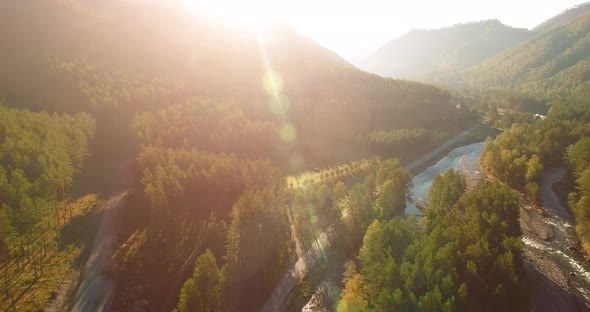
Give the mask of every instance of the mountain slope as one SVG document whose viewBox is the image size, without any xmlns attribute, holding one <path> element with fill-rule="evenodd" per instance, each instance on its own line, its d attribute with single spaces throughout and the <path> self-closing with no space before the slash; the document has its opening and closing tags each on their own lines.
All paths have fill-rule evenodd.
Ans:
<svg viewBox="0 0 590 312">
<path fill-rule="evenodd" d="M 92 11 L 77 1 L 7 1 L 6 8 L 0 11 L 0 42 L 4 48 L 0 50 L 0 61 L 4 74 L 0 83 L 0 91 L 10 104 L 35 105 L 36 98 L 42 98 L 44 109 L 48 106 L 46 96 L 35 96 L 32 100 L 22 96 L 33 88 L 39 93 L 39 86 L 32 84 L 41 79 L 43 84 L 56 83 L 48 80 L 48 69 L 54 59 L 69 61 L 82 60 L 105 72 L 123 72 L 134 76 L 166 78 L 193 84 L 190 91 L 202 91 L 208 93 L 215 91 L 243 95 L 243 90 L 264 93 L 260 85 L 268 64 L 283 77 L 286 88 L 306 89 L 309 94 L 328 89 L 331 97 L 345 91 L 331 86 L 335 81 L 345 82 L 338 74 L 343 72 L 364 77 L 370 81 L 369 85 L 380 84 L 387 87 L 391 82 L 361 72 L 335 54 L 307 38 L 300 36 L 287 26 L 278 24 L 260 40 L 251 34 L 227 27 L 205 17 L 192 15 L 181 11 L 112 0 L 103 3 Z M 313 77 L 331 75 L 335 78 L 318 85 Z M 354 92 L 368 88 L 350 83 Z M 404 85 L 404 82 L 392 82 L 396 85 Z"/>
<path fill-rule="evenodd" d="M 573 7 L 545 21 L 539 25 L 534 28 L 534 31 L 539 32 L 545 32 L 553 28 L 560 26 L 565 26 L 577 18 L 587 13 L 587 12 L 590 7 L 590 2 L 586 2 Z"/>
<path fill-rule="evenodd" d="M 89 156 L 81 177 L 65 179 L 84 193 L 121 187 L 112 177 L 121 164 L 130 164 L 129 180 L 135 182 L 111 230 L 116 265 L 101 272 L 99 280 L 116 278 L 116 291 L 92 283 L 80 303 L 112 302 L 112 310 L 125 311 L 136 310 L 171 311 L 198 253 L 211 248 L 224 268 L 219 279 L 228 281 L 218 293 L 230 295 L 222 302 L 231 310 L 257 311 L 294 258 L 291 233 L 309 233 L 332 224 L 341 211 L 330 200 L 316 206 L 315 183 L 333 184 L 339 175 L 364 180 L 365 167 L 339 166 L 329 177 L 327 171 L 286 186 L 284 173 L 292 173 L 380 155 L 366 145 L 366 135 L 378 130 L 397 135 L 393 139 L 404 139 L 404 133 L 428 133 L 427 142 L 411 140 L 401 148 L 395 144 L 388 156 L 412 156 L 440 140 L 441 136 L 473 121 L 469 112 L 450 104 L 450 94 L 431 85 L 384 78 L 358 70 L 327 49 L 279 24 L 259 36 L 226 26 L 202 16 L 193 15 L 173 7 L 118 0 L 4 0 L 0 12 L 0 95 L 9 106 L 47 112 L 88 112 L 96 122 L 96 135 L 88 150 L 75 154 Z M 314 201 L 294 209 L 288 206 L 292 192 L 302 184 Z M 34 206 L 24 196 L 17 207 L 50 212 L 58 207 L 50 201 L 35 200 Z M 22 242 L 41 246 L 35 234 L 14 238 L 23 251 Z M 28 227 L 12 221 L 21 233 L 30 233 L 29 228 L 45 228 L 44 220 Z M 67 165 L 67 160 L 33 156 L 33 160 Z M 47 197 L 68 194 L 63 187 L 42 192 Z M 40 180 L 50 181 L 63 170 L 61 165 Z M 23 145 L 11 138 L 5 152 L 12 156 L 12 146 Z M 4 182 L 18 182 L 16 196 L 23 183 L 13 175 Z M 30 157 L 17 157 L 17 163 L 28 163 Z M 364 161 L 376 173 L 392 170 L 376 168 Z M 0 310 L 10 310 L 2 304 L 11 300 L 0 300 Z M 41 134 L 47 133 L 40 126 L 33 127 Z M 41 310 L 38 305 L 22 310 Z M 33 283 L 42 283 L 45 278 L 33 279 Z M 18 281 L 33 292 L 36 288 Z M 330 198 L 331 187 L 323 186 Z M 70 206 L 59 198 L 59 206 Z M 30 169 L 37 176 L 38 165 Z M 95 310 L 91 305 L 80 309 Z M 0 121 L 0 143 L 3 133 Z"/>
<path fill-rule="evenodd" d="M 377 130 L 421 127 L 430 128 L 449 123 L 457 111 L 449 103 L 449 94 L 435 87 L 419 83 L 387 79 L 360 71 L 335 54 L 280 23 L 260 37 L 225 26 L 214 20 L 169 7 L 161 7 L 125 1 L 110 0 L 104 1 L 51 1 L 5 1 L 5 7 L 0 13 L 0 66 L 3 70 L 0 80 L 0 96 L 8 105 L 39 110 L 62 112 L 88 111 L 97 116 L 97 137 L 108 141 L 113 137 L 131 140 L 128 124 L 134 114 L 158 109 L 180 103 L 193 96 L 220 98 L 231 101 L 253 119 L 282 123 L 288 121 L 298 129 L 298 140 L 311 159 L 331 159 L 339 149 L 349 149 L 356 137 Z M 268 108 L 277 91 L 286 116 L 278 116 Z M 278 89 L 273 91 L 263 86 L 271 71 L 276 78 Z M 133 145 L 120 143 L 126 147 Z"/>
<path fill-rule="evenodd" d="M 567 11 L 540 25 L 538 35 L 533 38 L 499 54 L 478 65 L 461 72 L 454 73 L 446 77 L 446 83 L 486 89 L 490 88 L 522 91 L 530 94 L 546 96 L 572 96 L 578 98 L 587 98 L 590 94 L 590 5 L 583 5 Z"/>
<path fill-rule="evenodd" d="M 532 33 L 526 30 L 509 27 L 496 20 L 489 20 L 480 22 L 461 24 L 446 28 L 434 30 L 414 30 L 399 38 L 392 40 L 381 48 L 365 63 L 364 68 L 369 71 L 385 76 L 408 78 L 422 78 L 441 71 L 455 70 L 465 68 L 479 63 L 498 52 L 511 47 L 531 37 Z"/>
<path fill-rule="evenodd" d="M 171 77 L 175 80 L 204 83 L 221 82 L 216 73 L 224 77 L 223 86 L 216 86 L 228 91 L 228 87 L 235 88 L 236 84 L 226 82 L 234 80 L 245 80 L 239 74 L 247 73 L 253 76 L 263 71 L 258 45 L 254 37 L 225 27 L 203 17 L 195 16 L 171 9 L 147 6 L 119 1 L 107 1 L 93 11 L 76 1 L 57 1 L 53 3 L 46 1 L 25 1 L 2 10 L 0 17 L 3 26 L 0 30 L 0 42 L 4 48 L 0 53 L 1 61 L 6 74 L 1 89 L 8 102 L 12 102 L 11 93 L 39 94 L 37 85 L 32 86 L 30 79 L 38 75 L 44 80 L 49 80 L 47 71 L 49 60 L 56 58 L 66 60 L 82 59 L 109 71 L 115 70 L 150 77 Z M 302 38 L 284 26 L 275 30 L 265 42 L 270 57 L 273 64 L 278 67 L 297 68 L 297 74 L 306 75 L 314 66 L 332 68 L 353 68 L 336 55 L 306 38 Z M 27 86 L 36 88 L 35 92 L 24 92 Z M 211 91 L 212 85 L 201 88 Z M 25 99 L 31 103 L 38 99 Z M 38 95 L 45 102 L 47 97 Z M 243 90 L 235 90 L 237 94 Z"/>
</svg>

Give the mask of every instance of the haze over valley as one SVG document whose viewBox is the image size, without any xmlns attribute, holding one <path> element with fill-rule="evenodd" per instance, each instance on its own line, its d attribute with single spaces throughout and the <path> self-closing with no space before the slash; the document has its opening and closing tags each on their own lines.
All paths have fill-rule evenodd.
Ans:
<svg viewBox="0 0 590 312">
<path fill-rule="evenodd" d="M 0 311 L 590 311 L 590 3 L 539 4 L 533 14 L 522 4 L 478 1 L 474 4 L 426 2 L 421 3 L 252 1 L 5 0 L 0 3 L 0 264 Z M 420 10 L 429 4 L 435 15 Z"/>
</svg>

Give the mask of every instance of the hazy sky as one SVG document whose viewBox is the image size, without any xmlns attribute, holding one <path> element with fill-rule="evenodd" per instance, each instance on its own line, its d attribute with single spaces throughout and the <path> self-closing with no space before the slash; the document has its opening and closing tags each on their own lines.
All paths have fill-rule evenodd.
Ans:
<svg viewBox="0 0 590 312">
<path fill-rule="evenodd" d="M 353 60 L 368 56 L 386 42 L 415 28 L 438 28 L 464 22 L 488 19 L 498 19 L 506 25 L 530 29 L 547 19 L 585 0 L 425 0 L 387 1 L 371 0 L 357 1 L 335 0 L 199 0 L 185 0 L 195 3 L 195 7 L 212 11 L 229 19 L 240 19 L 249 23 L 259 21 L 270 15 L 278 17 L 286 21 L 299 33 L 311 38 L 349 60 Z"/>
</svg>

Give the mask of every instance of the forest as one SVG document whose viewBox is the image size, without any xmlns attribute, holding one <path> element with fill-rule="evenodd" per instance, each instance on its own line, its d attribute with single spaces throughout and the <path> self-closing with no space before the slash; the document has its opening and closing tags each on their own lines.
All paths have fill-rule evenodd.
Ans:
<svg viewBox="0 0 590 312">
<path fill-rule="evenodd" d="M 526 291 L 520 253 L 521 245 L 518 219 L 519 201 L 509 188 L 493 182 L 480 182 L 470 190 L 466 190 L 466 182 L 461 173 L 451 170 L 436 176 L 428 196 L 428 204 L 424 212 L 425 218 L 419 222 L 414 219 L 392 215 L 375 219 L 367 229 L 357 259 L 346 264 L 343 280 L 342 299 L 338 305 L 338 311 L 455 311 L 460 310 L 495 311 L 503 309 L 520 310 L 527 306 Z"/>
<path fill-rule="evenodd" d="M 157 278 L 162 288 L 154 291 L 163 292 L 180 278 L 188 278 L 181 290 L 177 311 L 212 310 L 258 309 L 271 292 L 278 280 L 297 256 L 297 247 L 306 250 L 314 241 L 316 235 L 331 226 L 336 229 L 338 248 L 351 251 L 360 248 L 362 235 L 373 219 L 402 215 L 411 176 L 397 160 L 372 161 L 366 170 L 356 170 L 354 165 L 334 177 L 321 179 L 303 187 L 288 186 L 268 160 L 238 160 L 235 156 L 181 149 L 163 149 L 147 146 L 140 156 L 140 166 L 145 174 L 142 180 L 144 198 L 137 199 L 149 207 L 137 205 L 129 209 L 127 218 L 133 218 L 135 225 L 141 218 L 143 223 L 128 241 L 129 246 L 122 248 L 117 255 L 122 260 L 121 273 L 125 278 L 120 281 L 119 287 L 137 290 L 137 279 L 143 279 L 147 285 L 150 278 Z M 136 305 L 138 299 L 127 293 L 121 298 L 115 298 L 115 306 Z M 195 261 L 193 275 L 188 275 L 183 265 L 187 261 Z M 175 300 L 167 302 L 148 302 L 149 306 L 169 307 Z M 144 258 L 146 254 L 153 253 L 157 247 L 162 256 L 150 260 Z M 210 292 L 197 285 L 214 285 Z M 252 282 L 258 284 L 256 288 L 251 287 Z M 125 279 L 131 282 L 128 286 Z"/>
<path fill-rule="evenodd" d="M 377 154 L 385 155 L 408 149 L 415 144 L 426 145 L 432 139 L 427 130 L 423 128 L 417 129 L 404 129 L 385 131 L 374 131 L 365 135 L 365 137 L 360 139 L 367 147 L 370 150 Z"/>
<path fill-rule="evenodd" d="M 280 22 L 263 38 L 230 30 L 218 21 L 165 6 L 152 6 L 134 1 L 87 1 L 77 0 L 31 1 L 7 0 L 0 4 L 0 100 L 0 311 L 39 311 L 62 302 L 61 310 L 71 309 L 82 280 L 94 273 L 85 266 L 106 231 L 114 253 L 105 255 L 112 267 L 99 269 L 93 282 L 113 281 L 104 298 L 111 311 L 258 311 L 265 308 L 283 278 L 318 245 L 321 259 L 300 272 L 286 301 L 291 308 L 310 295 L 329 268 L 342 282 L 337 311 L 490 311 L 528 308 L 526 280 L 523 272 L 518 212 L 522 203 L 510 188 L 523 192 L 529 202 L 537 201 L 542 170 L 563 162 L 569 170 L 570 204 L 576 215 L 576 229 L 590 253 L 590 111 L 581 82 L 585 74 L 583 44 L 551 62 L 534 76 L 506 86 L 504 74 L 490 74 L 465 89 L 451 90 L 429 84 L 378 76 L 356 68 L 338 55 Z M 413 177 L 404 165 L 484 119 L 504 132 L 486 141 L 481 160 L 482 168 L 500 182 L 483 181 L 470 187 L 462 173 L 452 170 L 436 176 L 421 218 L 404 215 Z M 451 45 L 439 60 L 462 69 L 489 54 L 472 40 L 460 52 L 472 58 L 459 60 Z M 529 33 L 489 21 L 457 27 L 486 32 L 485 42 L 514 31 L 520 35 L 505 45 L 529 37 Z M 567 35 L 566 46 L 583 40 L 586 29 L 566 25 L 537 41 Z M 548 114 L 546 119 L 536 120 L 531 113 Z M 100 292 L 92 290 L 88 296 L 96 300 Z M 100 231 L 101 222 L 109 222 L 105 231 Z"/>
<path fill-rule="evenodd" d="M 268 40 L 265 45 L 271 69 L 260 60 L 258 42 L 252 37 L 237 35 L 212 22 L 176 11 L 119 1 L 107 1 L 97 6 L 75 1 L 35 2 L 9 1 L 0 14 L 5 25 L 0 31 L 0 40 L 7 48 L 0 52 L 0 65 L 6 74 L 0 77 L 0 98 L 5 99 L 2 119 L 1 222 L 2 261 L 7 263 L 1 309 L 36 310 L 52 298 L 61 281 L 73 271 L 81 272 L 92 235 L 119 174 L 121 164 L 129 164 L 133 172 L 124 210 L 117 214 L 117 259 L 117 292 L 113 295 L 112 308 L 124 310 L 132 307 L 175 307 L 182 284 L 189 278 L 197 257 L 209 248 L 224 276 L 220 293 L 236 294 L 223 300 L 225 309 L 246 304 L 257 308 L 296 256 L 292 235 L 297 230 L 302 245 L 309 244 L 315 232 L 333 224 L 342 211 L 343 185 L 339 185 L 333 200 L 332 189 L 337 182 L 346 183 L 346 194 L 354 181 L 363 180 L 379 165 L 370 161 L 373 157 L 417 153 L 421 147 L 413 143 L 377 151 L 355 140 L 376 130 L 384 131 L 420 127 L 446 137 L 475 122 L 475 116 L 452 105 L 449 93 L 430 85 L 381 77 L 360 71 L 330 51 L 282 26 L 277 28 L 275 36 L 282 40 Z M 286 185 L 285 176 L 320 167 L 338 166 L 343 163 L 351 164 L 306 181 L 306 193 L 294 192 L 300 185 Z M 370 184 L 355 189 L 355 226 L 358 236 L 346 245 L 358 246 L 361 239 L 360 210 L 376 188 Z M 252 295 L 247 281 L 262 280 L 260 293 Z M 241 45 L 243 54 L 236 58 L 228 45 Z M 51 282 L 42 264 L 53 263 Z M 55 261 L 44 260 L 45 248 Z M 365 214 L 393 213 L 387 210 L 361 213 Z M 272 264 L 274 272 L 261 272 Z M 398 189 L 398 181 L 386 189 Z M 211 51 L 195 54 L 189 51 Z"/>
<path fill-rule="evenodd" d="M 546 119 L 513 124 L 493 140 L 487 140 L 481 159 L 481 166 L 499 180 L 505 182 L 512 187 L 525 193 L 531 202 L 537 202 L 540 185 L 541 174 L 545 168 L 566 163 L 571 182 L 569 201 L 576 218 L 576 229 L 583 242 L 584 250 L 589 251 L 590 234 L 587 229 L 587 225 L 590 219 L 587 195 L 587 172 L 590 155 L 588 147 L 588 137 L 590 133 L 590 111 L 586 102 L 556 104 L 552 106 Z"/>
<path fill-rule="evenodd" d="M 0 87 L 10 90 L 7 97 L 11 103 L 23 103 L 22 107 L 75 113 L 88 110 L 96 119 L 96 137 L 91 148 L 96 153 L 89 166 L 98 158 L 113 164 L 134 158 L 135 185 L 118 220 L 120 247 L 115 254 L 118 264 L 118 290 L 113 299 L 113 308 L 144 307 L 175 308 L 178 299 L 191 293 L 188 288 L 180 289 L 198 263 L 218 266 L 220 308 L 229 309 L 238 306 L 260 307 L 274 285 L 295 259 L 297 248 L 291 238 L 295 232 L 302 248 L 311 244 L 314 234 L 330 226 L 357 232 L 356 238 L 341 244 L 350 249 L 359 247 L 363 230 L 376 214 L 393 214 L 390 208 L 365 210 L 376 188 L 370 178 L 365 186 L 352 188 L 350 184 L 371 175 L 378 163 L 354 163 L 316 178 L 303 180 L 305 192 L 296 190 L 301 184 L 287 185 L 284 181 L 285 175 L 361 159 L 410 153 L 420 146 L 410 142 L 381 151 L 357 143 L 356 138 L 377 130 L 388 131 L 418 126 L 445 136 L 473 123 L 476 116 L 452 106 L 448 92 L 429 85 L 380 77 L 359 71 L 329 52 L 286 29 L 279 34 L 291 39 L 280 43 L 269 41 L 267 48 L 273 67 L 271 71 L 261 66 L 252 38 L 240 38 L 216 29 L 215 34 L 244 47 L 243 59 L 232 57 L 221 41 L 210 40 L 209 35 L 191 27 L 185 36 L 139 35 L 133 47 L 121 42 L 119 24 L 128 25 L 127 32 L 135 33 L 159 27 L 178 34 L 179 23 L 167 23 L 161 19 L 162 14 L 147 10 L 140 20 L 133 11 L 137 7 L 112 4 L 98 9 L 107 19 L 98 19 L 84 10 L 66 5 L 28 8 L 35 11 L 48 8 L 60 19 L 88 26 L 74 29 L 51 23 L 44 25 L 46 32 L 63 34 L 47 62 L 30 65 L 16 55 L 7 67 L 17 72 L 25 63 L 39 73 L 35 95 L 44 100 L 26 98 L 31 83 L 16 87 L 10 81 Z M 75 59 L 61 46 L 77 44 L 76 39 L 86 37 L 117 42 L 133 50 L 166 49 L 145 58 L 126 58 L 125 54 L 88 50 L 82 45 L 77 53 L 85 57 Z M 352 215 L 355 221 L 346 226 L 333 223 L 343 211 L 344 193 L 354 193 Z M 181 51 L 198 43 L 220 53 L 193 55 L 170 55 L 170 51 Z M 42 25 L 17 25 L 16 29 L 28 33 Z M 247 285 L 255 280 L 263 280 L 257 293 Z M 385 184 L 387 190 L 398 190 L 400 181 Z M 269 93 L 268 80 L 274 81 L 279 88 Z M 187 65 L 189 61 L 198 63 L 199 71 L 184 71 L 198 65 Z M 112 14 L 110 5 L 120 10 L 121 14 Z M 100 35 L 92 22 L 103 26 Z M 290 50 L 304 52 L 305 58 L 296 53 L 288 54 Z M 70 93 L 54 94 L 58 89 L 66 89 Z M 174 17 L 185 22 L 187 17 L 181 14 Z M 404 197 L 397 196 L 398 211 Z M 20 42 L 25 48 L 36 42 Z M 271 264 L 275 271 L 263 272 Z M 165 299 L 155 301 L 154 293 Z M 121 23 L 124 18 L 135 21 Z M 208 248 L 211 252 L 201 258 Z"/>
<path fill-rule="evenodd" d="M 547 22 L 533 29 L 532 34 L 529 39 L 502 51 L 474 66 L 460 71 L 448 72 L 432 79 L 449 84 L 479 90 L 496 90 L 512 92 L 521 92 L 528 95 L 549 98 L 571 98 L 581 100 L 587 99 L 590 95 L 588 81 L 589 58 L 588 49 L 588 33 L 590 29 L 590 25 L 587 12 L 590 7 L 586 3 L 570 10 L 565 15 L 561 16 L 559 22 Z"/>
<path fill-rule="evenodd" d="M 0 103 L 0 259 L 3 278 L 3 290 L 0 300 L 15 309 L 14 299 L 25 289 L 19 284 L 24 277 L 36 280 L 40 278 L 44 269 L 48 271 L 55 260 L 49 257 L 64 248 L 62 240 L 56 241 L 55 236 L 59 236 L 66 223 L 79 213 L 70 202 L 70 191 L 76 174 L 80 172 L 87 156 L 89 141 L 94 137 L 95 123 L 91 115 L 84 113 L 75 115 L 39 113 L 9 108 Z M 33 272 L 33 276 L 27 276 L 29 271 Z"/>
</svg>

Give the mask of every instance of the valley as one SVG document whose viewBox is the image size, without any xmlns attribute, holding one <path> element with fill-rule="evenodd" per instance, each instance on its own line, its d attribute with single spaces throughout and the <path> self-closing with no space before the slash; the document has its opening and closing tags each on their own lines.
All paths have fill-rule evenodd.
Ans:
<svg viewBox="0 0 590 312">
<path fill-rule="evenodd" d="M 0 3 L 0 252 L 0 310 L 5 311 L 423 311 L 590 311 L 590 34 L 590 4 L 534 4 L 545 13 L 479 0 L 461 10 L 431 2 L 435 17 L 417 12 L 414 3 L 328 4 L 298 2 L 158 0 L 6 0 Z M 383 43 L 364 59 L 349 56 L 366 49 L 378 41 Z"/>
</svg>

